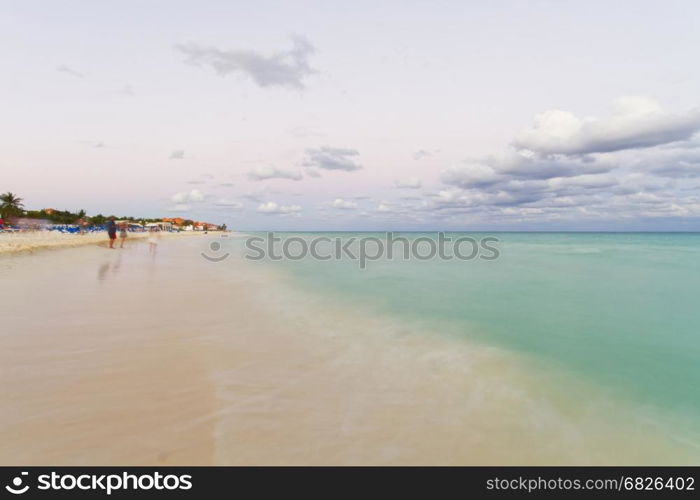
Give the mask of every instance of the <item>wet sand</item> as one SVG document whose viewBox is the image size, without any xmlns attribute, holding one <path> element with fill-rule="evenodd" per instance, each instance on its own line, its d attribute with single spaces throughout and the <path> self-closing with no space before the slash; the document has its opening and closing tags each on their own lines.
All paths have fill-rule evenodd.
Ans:
<svg viewBox="0 0 700 500">
<path fill-rule="evenodd" d="M 318 464 L 597 464 L 694 463 L 698 450 L 675 441 L 652 423 L 635 421 L 634 414 L 580 385 L 563 392 L 543 373 L 501 351 L 459 342 L 378 317 L 363 317 L 340 304 L 300 293 L 263 269 L 231 260 L 216 265 L 198 257 L 208 241 L 188 239 L 162 242 L 155 257 L 148 254 L 148 245 L 138 243 L 118 252 L 94 247 L 0 258 L 0 314 L 3 323 L 0 354 L 0 465 Z"/>
<path fill-rule="evenodd" d="M 161 272 L 156 261 L 144 260 L 149 245 L 142 243 L 123 250 L 85 248 L 0 260 L 0 274 L 22 272 L 27 288 L 11 287 L 15 290 L 2 296 L 2 314 L 6 328 L 2 337 L 2 385 L 0 391 L 5 411 L 1 430 L 0 463 L 41 464 L 132 464 L 211 463 L 213 455 L 212 433 L 205 417 L 213 413 L 214 392 L 199 352 L 201 346 L 194 341 L 188 316 L 166 283 L 152 279 Z M 139 254 L 139 264 L 133 263 L 133 254 Z"/>
<path fill-rule="evenodd" d="M 55 249 L 61 249 L 89 245 L 109 246 L 106 232 L 88 233 L 82 235 L 78 234 L 66 234 L 55 231 L 24 231 L 22 232 L 0 232 L 0 254 L 32 253 L 40 250 Z M 177 233 L 161 233 L 161 237 L 166 239 L 185 236 L 202 236 L 202 232 L 188 231 Z M 149 233 L 144 233 L 129 232 L 126 245 L 147 238 Z M 118 237 L 114 246 L 119 246 L 121 241 Z"/>
</svg>

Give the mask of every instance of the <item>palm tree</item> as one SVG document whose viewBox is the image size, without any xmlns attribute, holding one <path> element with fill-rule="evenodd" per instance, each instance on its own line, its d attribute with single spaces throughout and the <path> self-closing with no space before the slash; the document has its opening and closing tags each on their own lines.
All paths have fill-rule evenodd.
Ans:
<svg viewBox="0 0 700 500">
<path fill-rule="evenodd" d="M 22 199 L 10 192 L 0 195 L 0 212 L 3 216 L 8 217 L 14 217 L 22 215 L 23 211 L 23 206 Z"/>
</svg>

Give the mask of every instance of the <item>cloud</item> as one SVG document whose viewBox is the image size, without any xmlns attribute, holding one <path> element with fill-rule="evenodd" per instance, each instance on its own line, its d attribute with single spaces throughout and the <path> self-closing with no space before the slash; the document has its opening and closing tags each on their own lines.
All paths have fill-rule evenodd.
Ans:
<svg viewBox="0 0 700 500">
<path fill-rule="evenodd" d="M 562 193 L 567 194 L 566 191 L 572 189 L 576 190 L 581 188 L 586 189 L 606 189 L 618 185 L 618 181 L 615 177 L 605 174 L 600 175 L 583 175 L 572 177 L 547 179 L 546 184 L 547 190 L 554 191 L 560 194 Z"/>
<path fill-rule="evenodd" d="M 685 114 L 677 115 L 665 112 L 655 100 L 644 97 L 623 97 L 615 102 L 612 115 L 606 119 L 589 118 L 581 119 L 570 112 L 554 109 L 536 115 L 534 126 L 518 135 L 513 143 L 516 148 L 528 150 L 545 155 L 558 154 L 573 155 L 611 152 L 629 149 L 646 148 L 688 139 L 700 129 L 700 109 L 697 108 Z"/>
<path fill-rule="evenodd" d="M 613 157 L 576 157 L 554 156 L 542 158 L 536 155 L 532 157 L 520 154 L 513 154 L 500 157 L 493 157 L 486 160 L 491 168 L 498 174 L 520 178 L 537 179 L 547 179 L 557 177 L 570 177 L 581 175 L 604 173 L 618 167 Z"/>
<path fill-rule="evenodd" d="M 700 142 L 690 139 L 693 127 L 686 127 L 683 133 L 676 133 L 689 123 L 694 123 L 693 112 L 680 117 L 663 112 L 655 101 L 633 98 L 618 100 L 612 118 L 605 120 L 581 120 L 570 114 L 555 112 L 543 117 L 534 129 L 513 143 L 520 148 L 470 161 L 445 169 L 440 175 L 446 189 L 427 195 L 426 199 L 409 209 L 431 213 L 437 219 L 456 221 L 461 217 L 501 224 L 503 220 L 544 222 L 568 220 L 572 221 L 617 219 L 621 220 L 660 217 L 690 217 L 700 215 Z"/>
<path fill-rule="evenodd" d="M 258 206 L 257 211 L 260 213 L 268 215 L 285 215 L 294 214 L 299 212 L 303 209 L 299 205 L 295 205 L 283 206 L 279 205 L 275 202 L 269 202 L 263 203 Z"/>
<path fill-rule="evenodd" d="M 315 149 L 306 149 L 306 158 L 303 163 L 304 166 L 313 169 L 333 170 L 354 171 L 362 169 L 362 166 L 357 163 L 353 158 L 359 155 L 358 151 L 354 149 L 327 147 L 322 147 Z"/>
<path fill-rule="evenodd" d="M 77 78 L 84 78 L 85 76 L 84 74 L 80 72 L 75 70 L 64 64 L 59 66 L 55 69 L 59 72 L 64 73 Z"/>
<path fill-rule="evenodd" d="M 580 175 L 569 175 L 552 177 L 544 176 L 522 177 L 496 172 L 478 165 L 472 169 L 467 168 L 461 169 L 455 168 L 449 169 L 443 173 L 442 180 L 449 188 L 438 193 L 433 199 L 440 207 L 493 206 L 519 206 L 535 204 L 544 200 L 568 196 L 577 196 L 592 192 L 598 193 L 612 190 L 620 183 L 617 177 L 607 173 L 580 173 Z"/>
<path fill-rule="evenodd" d="M 337 197 L 332 204 L 333 207 L 338 209 L 349 210 L 356 209 L 358 205 L 354 202 L 338 198 Z"/>
<path fill-rule="evenodd" d="M 204 195 L 199 191 L 195 189 L 194 189 L 189 193 L 188 200 L 194 202 L 203 201 L 204 199 Z"/>
<path fill-rule="evenodd" d="M 464 166 L 452 166 L 442 172 L 441 179 L 444 184 L 465 188 L 486 188 L 500 182 L 504 177 L 497 173 L 494 168 L 488 165 L 480 164 L 472 164 Z"/>
<path fill-rule="evenodd" d="M 475 187 L 461 188 L 453 185 L 430 196 L 418 210 L 430 212 L 434 217 L 455 220 L 460 214 L 499 224 L 506 219 L 539 222 L 568 220 L 575 221 L 587 220 L 632 219 L 674 216 L 689 216 L 693 213 L 700 215 L 697 191 L 684 192 L 675 188 L 672 180 L 659 178 L 649 174 L 635 173 L 622 168 L 609 173 L 538 179 L 505 178 L 494 184 L 486 187 Z"/>
<path fill-rule="evenodd" d="M 259 181 L 271 179 L 287 179 L 296 181 L 300 181 L 302 177 L 301 173 L 297 171 L 281 169 L 269 166 L 261 166 L 263 167 L 258 167 L 253 170 L 249 171 L 247 175 L 249 180 L 254 181 Z"/>
<path fill-rule="evenodd" d="M 431 155 L 431 153 L 427 151 L 423 150 L 419 150 L 413 153 L 413 159 L 416 160 L 420 160 L 426 157 L 432 156 Z"/>
<path fill-rule="evenodd" d="M 682 143 L 673 147 L 656 148 L 646 151 L 644 155 L 632 155 L 628 154 L 624 155 L 624 163 L 630 165 L 639 171 L 647 172 L 660 177 L 680 179 L 688 179 L 700 177 L 700 145 L 692 143 Z"/>
<path fill-rule="evenodd" d="M 384 200 L 379 203 L 379 204 L 376 209 L 377 212 L 385 213 L 394 212 L 395 208 L 391 202 Z"/>
<path fill-rule="evenodd" d="M 169 157 L 169 159 L 173 160 L 177 160 L 184 159 L 185 151 L 183 150 L 175 150 L 173 151 L 172 151 Z"/>
<path fill-rule="evenodd" d="M 398 188 L 415 189 L 421 188 L 422 186 L 421 180 L 414 176 L 412 176 L 405 179 L 396 180 L 395 183 Z"/>
<path fill-rule="evenodd" d="M 176 204 L 185 203 L 195 203 L 199 202 L 204 201 L 205 195 L 196 189 L 192 189 L 191 191 L 187 192 L 179 192 L 171 196 L 170 201 Z"/>
<path fill-rule="evenodd" d="M 316 51 L 313 45 L 304 38 L 299 36 L 291 36 L 292 47 L 269 55 L 265 55 L 251 50 L 223 50 L 213 47 L 203 46 L 193 43 L 175 45 L 175 49 L 185 55 L 187 63 L 197 65 L 211 66 L 218 75 L 224 77 L 229 74 L 239 73 L 244 74 L 251 78 L 255 84 L 262 88 L 276 86 L 303 90 L 305 78 L 316 72 L 308 62 L 309 57 Z"/>
<path fill-rule="evenodd" d="M 543 180 L 561 177 L 574 177 L 582 175 L 599 174 L 609 172 L 618 166 L 613 158 L 568 157 L 562 156 L 542 157 L 514 152 L 508 154 L 484 158 L 477 163 L 470 163 L 463 165 L 450 167 L 442 172 L 441 179 L 444 184 L 467 189 L 473 188 L 484 189 L 495 188 L 515 179 L 521 180 Z"/>
<path fill-rule="evenodd" d="M 651 172 L 661 177 L 667 177 L 681 179 L 700 178 L 700 162 L 697 161 L 691 164 L 683 163 L 672 165 L 665 165 L 652 169 Z"/>
</svg>

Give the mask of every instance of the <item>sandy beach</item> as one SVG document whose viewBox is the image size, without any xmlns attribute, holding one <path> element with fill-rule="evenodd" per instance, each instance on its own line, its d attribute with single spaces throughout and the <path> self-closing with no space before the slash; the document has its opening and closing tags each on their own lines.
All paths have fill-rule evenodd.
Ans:
<svg viewBox="0 0 700 500">
<path fill-rule="evenodd" d="M 0 254 L 29 253 L 41 250 L 67 248 L 90 245 L 108 246 L 108 241 L 106 231 L 82 234 L 66 234 L 55 231 L 23 231 L 21 232 L 0 232 Z M 187 231 L 185 232 L 167 232 L 159 233 L 159 237 L 166 238 L 201 235 L 201 232 Z M 148 232 L 130 232 L 127 239 L 127 243 L 148 238 Z M 116 243 L 117 247 L 121 241 L 117 239 Z"/>
<path fill-rule="evenodd" d="M 341 305 L 290 288 L 283 278 L 239 262 L 216 265 L 198 257 L 212 239 L 171 239 L 162 243 L 156 256 L 148 254 L 147 245 L 135 244 L 120 252 L 92 247 L 0 257 L 0 308 L 3 325 L 0 350 L 2 414 L 0 418 L 0 463 L 8 465 L 337 464 L 497 464 L 688 463 L 695 453 L 663 437 L 653 425 L 635 420 L 634 414 L 622 411 L 574 380 L 568 392 L 557 391 L 545 374 L 500 350 L 456 341 L 376 316 L 361 317 Z M 581 397 L 591 400 L 586 411 L 572 410 Z"/>
</svg>

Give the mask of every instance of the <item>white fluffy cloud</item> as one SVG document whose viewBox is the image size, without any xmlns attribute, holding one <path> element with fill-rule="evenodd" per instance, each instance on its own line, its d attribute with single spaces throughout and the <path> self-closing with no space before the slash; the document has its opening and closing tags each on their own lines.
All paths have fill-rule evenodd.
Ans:
<svg viewBox="0 0 700 500">
<path fill-rule="evenodd" d="M 298 205 L 294 205 L 284 206 L 279 205 L 275 202 L 269 201 L 270 202 L 263 203 L 258 206 L 257 211 L 260 213 L 270 215 L 284 215 L 293 214 L 301 212 L 302 208 Z"/>
<path fill-rule="evenodd" d="M 297 171 L 281 169 L 270 166 L 260 166 L 248 172 L 248 179 L 252 181 L 259 181 L 271 179 L 285 179 L 297 181 L 302 179 L 301 173 Z"/>
<path fill-rule="evenodd" d="M 339 209 L 343 209 L 347 210 L 356 209 L 358 205 L 354 202 L 347 200 L 342 199 L 340 198 L 336 198 L 332 204 L 333 207 Z"/>
<path fill-rule="evenodd" d="M 394 208 L 391 202 L 384 200 L 379 203 L 379 204 L 376 209 L 377 212 L 386 213 L 395 211 L 394 210 Z"/>
<path fill-rule="evenodd" d="M 177 204 L 182 203 L 186 203 L 199 202 L 204 201 L 205 195 L 200 191 L 196 189 L 192 189 L 191 191 L 187 192 L 179 192 L 171 196 L 170 201 Z"/>
<path fill-rule="evenodd" d="M 175 150 L 173 151 L 172 151 L 169 157 L 169 159 L 174 160 L 184 159 L 185 150 Z"/>
<path fill-rule="evenodd" d="M 677 115 L 665 112 L 655 100 L 644 97 L 623 97 L 615 102 L 612 115 L 606 119 L 588 118 L 580 118 L 570 112 L 559 110 L 548 110 L 536 116 L 534 126 L 518 135 L 513 143 L 517 148 L 530 150 L 542 154 L 585 154 L 611 152 L 628 149 L 650 147 L 688 139 L 700 129 L 700 109 L 695 109 L 684 114 Z"/>
</svg>

